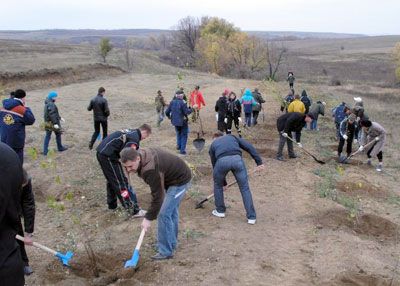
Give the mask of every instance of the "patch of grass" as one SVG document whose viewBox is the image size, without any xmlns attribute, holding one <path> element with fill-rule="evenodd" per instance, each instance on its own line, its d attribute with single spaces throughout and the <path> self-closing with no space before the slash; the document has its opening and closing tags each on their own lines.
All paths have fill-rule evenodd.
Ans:
<svg viewBox="0 0 400 286">
<path fill-rule="evenodd" d="M 47 196 L 46 202 L 48 207 L 57 211 L 62 212 L 65 210 L 65 207 L 63 203 L 61 202 L 57 202 L 54 196 L 49 196 L 48 198 Z"/>
<path fill-rule="evenodd" d="M 187 227 L 184 231 L 184 236 L 187 240 L 192 239 L 196 239 L 202 237 L 206 236 L 205 235 L 203 232 L 188 228 Z"/>
</svg>

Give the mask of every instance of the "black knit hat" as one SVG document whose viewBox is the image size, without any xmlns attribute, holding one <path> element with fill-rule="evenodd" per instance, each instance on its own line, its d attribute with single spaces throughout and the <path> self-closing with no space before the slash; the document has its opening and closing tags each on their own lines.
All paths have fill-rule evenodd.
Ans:
<svg viewBox="0 0 400 286">
<path fill-rule="evenodd" d="M 24 98 L 26 96 L 26 92 L 25 91 L 21 89 L 17 89 L 14 93 L 14 97 L 20 99 Z"/>
</svg>

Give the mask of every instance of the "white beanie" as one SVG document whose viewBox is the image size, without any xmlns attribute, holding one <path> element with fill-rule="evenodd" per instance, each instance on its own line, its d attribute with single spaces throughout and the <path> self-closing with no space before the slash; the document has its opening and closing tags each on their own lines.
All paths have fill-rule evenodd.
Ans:
<svg viewBox="0 0 400 286">
<path fill-rule="evenodd" d="M 358 102 L 362 102 L 362 98 L 360 97 L 354 97 L 354 101 Z"/>
</svg>

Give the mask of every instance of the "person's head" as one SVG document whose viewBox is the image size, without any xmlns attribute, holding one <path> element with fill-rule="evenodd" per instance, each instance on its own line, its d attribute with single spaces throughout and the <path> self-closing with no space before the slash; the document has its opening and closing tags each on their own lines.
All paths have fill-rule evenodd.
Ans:
<svg viewBox="0 0 400 286">
<path fill-rule="evenodd" d="M 351 113 L 348 117 L 348 122 L 349 124 L 353 124 L 356 120 L 356 115 L 353 113 Z"/>
<path fill-rule="evenodd" d="M 230 91 L 229 98 L 229 99 L 234 100 L 236 99 L 236 94 L 232 91 L 231 93 Z"/>
<path fill-rule="evenodd" d="M 250 89 L 248 88 L 246 88 L 244 92 L 243 96 L 252 96 L 252 93 Z"/>
<path fill-rule="evenodd" d="M 126 169 L 127 173 L 136 173 L 139 167 L 140 163 L 140 157 L 139 153 L 136 149 L 129 147 L 125 147 L 120 153 L 120 159 L 121 163 L 124 167 Z"/>
<path fill-rule="evenodd" d="M 305 122 L 308 123 L 312 122 L 313 119 L 314 121 L 314 115 L 310 113 L 306 114 L 305 118 Z"/>
<path fill-rule="evenodd" d="M 296 99 L 300 99 L 300 95 L 298 94 L 297 94 L 293 97 Z"/>
<path fill-rule="evenodd" d="M 344 113 L 348 115 L 351 113 L 351 108 L 347 106 L 345 106 L 344 109 Z"/>
<path fill-rule="evenodd" d="M 26 94 L 26 92 L 22 89 L 18 89 L 13 93 L 14 97 L 14 98 L 21 99 L 25 98 Z"/>
<path fill-rule="evenodd" d="M 258 93 L 259 91 L 258 87 L 257 89 L 256 87 L 254 90 L 255 93 Z"/>
<path fill-rule="evenodd" d="M 372 122 L 369 120 L 362 120 L 360 123 L 361 127 L 365 130 L 367 130 L 372 126 Z"/>
<path fill-rule="evenodd" d="M 159 91 L 158 89 L 157 94 L 161 96 L 162 95 L 162 91 L 160 89 Z"/>
<path fill-rule="evenodd" d="M 49 100 L 55 101 L 58 95 L 56 91 L 53 91 L 49 92 L 49 93 L 47 97 Z"/>
<path fill-rule="evenodd" d="M 228 96 L 230 92 L 229 89 L 225 89 L 222 94 L 222 96 L 227 97 Z"/>
<path fill-rule="evenodd" d="M 144 124 L 140 126 L 139 129 L 141 133 L 141 139 L 143 140 L 147 138 L 151 135 L 152 129 L 151 131 L 151 126 L 147 124 Z"/>
<path fill-rule="evenodd" d="M 10 98 L 15 98 L 15 91 L 11 91 L 10 94 Z"/>
<path fill-rule="evenodd" d="M 199 90 L 200 88 L 199 84 L 198 86 L 197 84 L 195 87 L 195 90 Z"/>
<path fill-rule="evenodd" d="M 213 134 L 213 139 L 216 139 L 225 135 L 224 134 L 222 131 L 218 131 Z"/>
<path fill-rule="evenodd" d="M 98 90 L 98 94 L 104 95 L 105 91 L 105 88 L 104 87 L 100 87 Z"/>
</svg>

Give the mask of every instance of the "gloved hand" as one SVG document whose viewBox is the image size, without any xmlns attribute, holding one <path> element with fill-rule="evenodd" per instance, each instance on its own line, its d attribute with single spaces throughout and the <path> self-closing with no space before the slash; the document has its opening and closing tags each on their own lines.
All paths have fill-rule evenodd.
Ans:
<svg viewBox="0 0 400 286">
<path fill-rule="evenodd" d="M 357 138 L 356 140 L 355 138 L 353 141 L 354 144 L 357 144 L 358 142 Z"/>
<path fill-rule="evenodd" d="M 303 146 L 299 141 L 297 144 L 299 148 L 303 148 Z"/>
<path fill-rule="evenodd" d="M 241 124 L 242 120 L 241 117 L 238 117 L 238 120 Z"/>
<path fill-rule="evenodd" d="M 288 134 L 284 132 L 281 134 L 281 135 L 286 138 L 288 137 Z"/>
<path fill-rule="evenodd" d="M 218 123 L 218 113 L 216 113 L 215 118 L 216 116 L 216 120 Z"/>
<path fill-rule="evenodd" d="M 60 121 L 63 123 L 65 123 L 65 119 L 61 117 Z"/>
<path fill-rule="evenodd" d="M 362 152 L 364 150 L 364 146 L 361 145 L 358 150 L 360 152 Z"/>
<path fill-rule="evenodd" d="M 375 141 L 379 141 L 380 139 L 378 135 L 376 138 L 375 136 Z"/>
<path fill-rule="evenodd" d="M 347 140 L 348 138 L 348 136 L 346 134 L 342 136 L 344 140 Z"/>
<path fill-rule="evenodd" d="M 56 130 L 60 129 L 60 126 L 58 124 L 54 124 L 53 128 L 54 126 L 54 130 L 55 128 Z"/>
<path fill-rule="evenodd" d="M 226 117 L 224 120 L 225 125 L 226 123 L 227 125 L 228 120 Z"/>
</svg>

